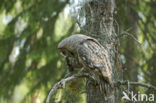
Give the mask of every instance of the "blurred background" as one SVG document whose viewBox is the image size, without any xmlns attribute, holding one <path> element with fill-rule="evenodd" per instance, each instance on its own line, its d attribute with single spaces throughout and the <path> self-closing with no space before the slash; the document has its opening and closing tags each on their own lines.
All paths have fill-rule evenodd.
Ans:
<svg viewBox="0 0 156 103">
<path fill-rule="evenodd" d="M 58 54 L 57 47 L 58 43 L 64 38 L 72 34 L 77 33 L 83 32 L 79 28 L 75 21 L 70 16 L 70 12 L 69 0 L 0 0 L 0 103 L 44 103 L 49 91 L 55 83 L 65 76 L 67 72 L 66 64 L 63 58 Z M 123 72 L 123 80 L 136 81 L 142 82 L 154 85 L 156 86 L 156 18 L 156 0 L 116 0 L 116 6 L 114 14 L 114 25 L 117 35 L 126 31 L 137 38 L 141 45 L 138 44 L 135 40 L 128 36 L 122 37 L 120 39 L 119 58 L 120 56 Z M 57 91 L 53 98 L 54 103 L 85 103 L 86 94 L 81 92 L 81 91 L 85 90 L 85 81 L 81 79 L 81 82 L 69 83 L 66 89 Z M 155 92 L 146 88 L 138 87 L 131 87 L 132 90 L 139 91 L 142 93 L 153 93 Z"/>
</svg>

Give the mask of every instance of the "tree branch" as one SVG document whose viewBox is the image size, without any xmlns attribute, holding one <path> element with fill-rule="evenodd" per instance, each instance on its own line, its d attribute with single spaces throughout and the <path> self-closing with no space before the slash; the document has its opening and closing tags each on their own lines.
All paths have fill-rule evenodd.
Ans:
<svg viewBox="0 0 156 103">
<path fill-rule="evenodd" d="M 86 73 L 80 72 L 82 73 L 74 74 L 72 76 L 65 78 L 61 80 L 53 86 L 53 87 L 50 91 L 46 100 L 46 103 L 49 103 L 50 99 L 50 98 L 57 90 L 58 89 L 62 89 L 63 88 L 64 89 L 67 82 L 74 80 L 74 79 L 83 78 L 85 77 L 91 80 L 96 81 L 96 79 L 88 73 Z M 156 87 L 152 85 L 144 83 L 136 82 L 121 81 L 118 81 L 113 84 L 117 87 L 118 87 L 122 85 L 135 85 L 144 87 L 155 90 L 156 92 Z"/>
<path fill-rule="evenodd" d="M 90 79 L 94 81 L 95 81 L 94 77 L 87 73 L 85 73 L 81 72 L 83 73 L 73 74 L 72 76 L 65 78 L 61 80 L 53 86 L 53 87 L 50 91 L 46 100 L 46 103 L 49 103 L 50 99 L 50 98 L 57 90 L 58 89 L 62 89 L 63 88 L 64 89 L 67 82 L 72 81 L 72 80 L 85 77 Z"/>
<path fill-rule="evenodd" d="M 118 35 L 119 38 L 125 36 L 129 36 L 130 37 L 140 45 L 141 45 L 139 41 L 131 34 L 127 32 L 124 32 Z"/>
<path fill-rule="evenodd" d="M 123 81 L 119 81 L 115 83 L 115 86 L 125 85 L 129 85 L 127 84 L 131 85 L 135 85 L 144 87 L 155 90 L 156 92 L 156 87 L 152 85 L 144 83 L 137 82 L 133 82 Z"/>
</svg>

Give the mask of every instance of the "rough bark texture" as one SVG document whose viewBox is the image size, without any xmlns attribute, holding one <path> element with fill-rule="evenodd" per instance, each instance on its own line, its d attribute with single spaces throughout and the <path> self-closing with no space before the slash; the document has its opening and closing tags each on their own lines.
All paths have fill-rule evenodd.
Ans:
<svg viewBox="0 0 156 103">
<path fill-rule="evenodd" d="M 89 2 L 87 2 L 84 4 L 82 9 L 85 11 L 86 24 L 82 27 L 81 28 L 86 34 L 97 39 L 101 44 L 105 47 L 109 54 L 112 67 L 113 75 L 113 79 L 114 81 L 118 79 L 119 79 L 120 75 L 119 71 L 117 64 L 117 58 L 118 58 L 117 54 L 118 44 L 118 40 L 116 39 L 116 35 L 114 31 L 113 24 L 113 15 L 115 4 L 114 0 L 93 0 Z M 120 103 L 120 94 L 117 89 L 112 89 L 111 92 L 111 96 L 106 100 L 100 92 L 99 87 L 100 86 L 95 86 L 94 83 L 91 82 L 93 81 L 87 80 L 86 86 L 87 96 L 87 103 Z M 110 88 L 111 87 L 108 87 L 108 91 Z"/>
</svg>

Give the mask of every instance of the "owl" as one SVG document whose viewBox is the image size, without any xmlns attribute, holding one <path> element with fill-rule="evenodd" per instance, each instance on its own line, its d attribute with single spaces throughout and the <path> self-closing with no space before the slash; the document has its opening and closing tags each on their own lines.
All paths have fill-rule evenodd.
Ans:
<svg viewBox="0 0 156 103">
<path fill-rule="evenodd" d="M 112 69 L 110 61 L 108 54 L 106 50 L 96 39 L 85 35 L 80 34 L 76 34 L 68 37 L 61 41 L 58 45 L 58 49 L 61 55 L 65 58 L 70 69 L 71 72 L 72 70 L 73 72 L 74 68 L 82 67 L 88 71 L 92 72 L 96 71 L 96 75 L 97 73 L 101 79 L 105 81 L 105 83 L 109 84 L 112 88 L 113 87 L 112 78 Z M 74 62 L 72 61 L 70 60 L 74 60 Z"/>
</svg>

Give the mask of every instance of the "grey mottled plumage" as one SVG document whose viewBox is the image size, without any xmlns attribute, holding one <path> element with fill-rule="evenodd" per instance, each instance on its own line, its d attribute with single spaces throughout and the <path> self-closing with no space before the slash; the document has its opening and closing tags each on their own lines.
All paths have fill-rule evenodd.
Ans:
<svg viewBox="0 0 156 103">
<path fill-rule="evenodd" d="M 112 70 L 110 62 L 107 51 L 104 48 L 97 40 L 91 37 L 79 34 L 76 34 L 71 36 L 67 38 L 66 38 L 59 43 L 58 47 L 60 54 L 66 58 L 73 58 L 78 61 L 76 62 L 84 67 L 84 68 L 95 71 L 99 71 L 98 72 L 103 78 L 106 82 L 112 86 L 113 86 L 112 81 Z M 74 69 L 74 64 L 73 67 Z"/>
</svg>

